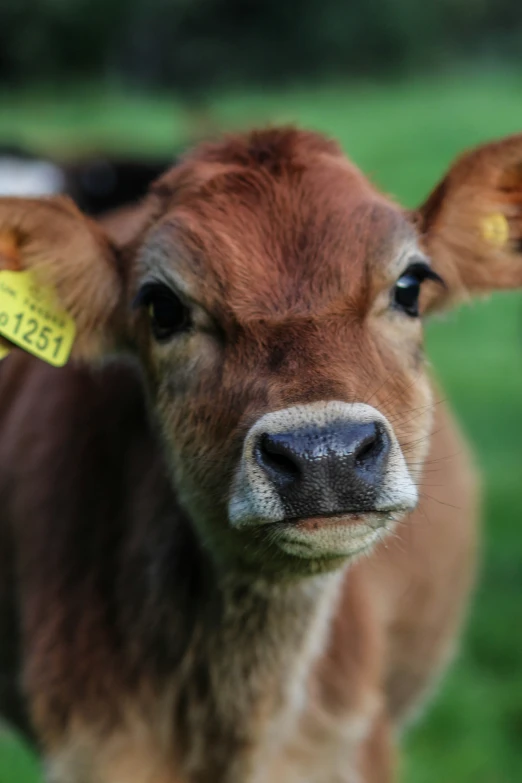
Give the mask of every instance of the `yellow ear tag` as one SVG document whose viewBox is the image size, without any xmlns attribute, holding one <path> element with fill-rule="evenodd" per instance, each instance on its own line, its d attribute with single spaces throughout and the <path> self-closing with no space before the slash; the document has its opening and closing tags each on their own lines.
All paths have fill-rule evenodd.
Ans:
<svg viewBox="0 0 522 783">
<path fill-rule="evenodd" d="M 10 349 L 5 346 L 1 344 L 0 345 L 0 361 L 4 358 L 10 353 Z"/>
<path fill-rule="evenodd" d="M 482 219 L 481 224 L 482 235 L 489 243 L 498 247 L 502 247 L 507 244 L 509 237 L 509 225 L 505 216 L 501 213 L 494 213 Z"/>
<path fill-rule="evenodd" d="M 18 271 L 2 270 L 0 274 L 0 334 L 28 352 L 56 367 L 63 366 L 69 358 L 76 332 L 74 320 L 57 305 L 55 293 L 52 288 L 39 286 L 31 271 Z"/>
</svg>

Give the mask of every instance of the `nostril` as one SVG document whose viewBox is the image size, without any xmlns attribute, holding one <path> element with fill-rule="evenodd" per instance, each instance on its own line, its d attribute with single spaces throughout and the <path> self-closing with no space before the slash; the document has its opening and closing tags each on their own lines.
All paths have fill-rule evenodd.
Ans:
<svg viewBox="0 0 522 783">
<path fill-rule="evenodd" d="M 255 449 L 257 462 L 260 466 L 269 471 L 278 478 L 293 481 L 301 475 L 301 470 L 291 449 L 282 441 L 275 436 L 265 433 L 260 436 Z"/>
<path fill-rule="evenodd" d="M 387 445 L 389 441 L 388 435 L 385 429 L 380 423 L 375 423 L 373 432 L 362 439 L 355 450 L 354 456 L 356 464 L 360 467 L 366 467 L 374 464 L 377 460 L 387 449 Z"/>
</svg>

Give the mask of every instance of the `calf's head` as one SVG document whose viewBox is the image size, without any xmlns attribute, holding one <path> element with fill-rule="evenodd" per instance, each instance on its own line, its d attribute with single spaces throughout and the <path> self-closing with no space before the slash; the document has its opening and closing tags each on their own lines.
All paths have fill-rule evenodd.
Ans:
<svg viewBox="0 0 522 783">
<path fill-rule="evenodd" d="M 52 285 L 77 323 L 76 358 L 92 361 L 119 350 L 135 354 L 142 368 L 151 407 L 163 435 L 168 462 L 181 501 L 217 563 L 282 574 L 318 572 L 366 550 L 396 522 L 414 508 L 432 422 L 432 399 L 422 352 L 422 315 L 472 292 L 522 285 L 522 136 L 484 147 L 460 159 L 418 212 L 407 212 L 376 191 L 333 142 L 312 134 L 286 128 L 249 134 L 198 148 L 155 184 L 136 217 L 132 240 L 120 247 L 64 200 L 1 200 L 0 235 L 12 238 L 3 258 L 16 267 L 30 267 Z"/>
</svg>

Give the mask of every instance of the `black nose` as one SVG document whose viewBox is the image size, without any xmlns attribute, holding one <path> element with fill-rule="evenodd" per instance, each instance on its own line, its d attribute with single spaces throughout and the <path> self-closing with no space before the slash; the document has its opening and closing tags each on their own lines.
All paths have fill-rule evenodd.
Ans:
<svg viewBox="0 0 522 783">
<path fill-rule="evenodd" d="M 369 511 L 374 508 L 382 486 L 391 446 L 390 438 L 384 425 L 379 422 L 337 422 L 322 428 L 308 428 L 290 432 L 262 433 L 255 444 L 255 458 L 277 491 L 288 518 L 299 518 Z"/>
</svg>

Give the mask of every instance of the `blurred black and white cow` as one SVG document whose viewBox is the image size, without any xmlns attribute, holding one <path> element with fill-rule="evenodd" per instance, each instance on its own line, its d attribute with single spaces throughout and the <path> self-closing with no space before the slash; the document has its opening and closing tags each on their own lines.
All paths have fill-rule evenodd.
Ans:
<svg viewBox="0 0 522 783">
<path fill-rule="evenodd" d="M 172 159 L 120 157 L 97 155 L 62 162 L 39 157 L 21 147 L 13 145 L 0 145 L 0 196 L 43 196 L 63 193 L 71 196 L 82 210 L 91 215 L 99 215 L 134 202 L 145 194 L 151 182 L 174 164 Z"/>
</svg>

